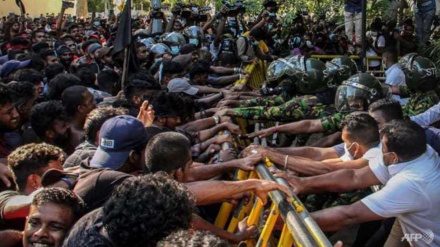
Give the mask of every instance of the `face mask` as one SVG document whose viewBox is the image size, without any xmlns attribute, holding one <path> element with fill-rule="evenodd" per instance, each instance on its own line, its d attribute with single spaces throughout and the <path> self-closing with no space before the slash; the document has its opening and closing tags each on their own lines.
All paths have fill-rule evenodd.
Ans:
<svg viewBox="0 0 440 247">
<path fill-rule="evenodd" d="M 370 32 L 370 33 L 372 37 L 375 37 L 379 34 L 376 32 Z"/>
<path fill-rule="evenodd" d="M 309 48 L 313 48 L 314 47 L 311 41 L 306 41 L 306 46 Z"/>
<path fill-rule="evenodd" d="M 347 148 L 346 144 L 344 144 L 344 156 L 350 160 L 354 160 L 354 156 L 352 155 L 351 154 L 349 151 L 354 145 L 354 144 L 358 144 L 355 142 L 354 142 L 350 145 L 351 146 Z"/>
<path fill-rule="evenodd" d="M 197 39 L 189 39 L 189 43 L 194 45 L 197 46 L 199 45 L 199 40 Z"/>
<path fill-rule="evenodd" d="M 383 161 L 386 167 L 387 166 L 388 166 L 398 163 L 398 159 L 397 161 L 395 157 L 391 160 L 391 158 L 387 158 L 386 160 L 386 156 L 390 156 L 388 155 L 395 153 L 393 152 L 386 152 L 388 153 L 383 153 Z M 391 161 L 389 162 L 387 164 L 387 161 Z"/>
<path fill-rule="evenodd" d="M 94 24 L 96 26 L 100 26 L 100 22 L 99 21 L 95 21 Z"/>
<path fill-rule="evenodd" d="M 171 46 L 171 53 L 174 55 L 178 55 L 180 51 L 180 50 L 179 46 Z"/>
<path fill-rule="evenodd" d="M 259 41 L 255 40 L 251 43 L 254 45 L 259 45 Z"/>
</svg>

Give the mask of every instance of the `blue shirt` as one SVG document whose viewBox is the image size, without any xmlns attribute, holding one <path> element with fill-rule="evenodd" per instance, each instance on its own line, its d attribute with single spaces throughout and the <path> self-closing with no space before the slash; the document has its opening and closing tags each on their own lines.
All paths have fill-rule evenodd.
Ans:
<svg viewBox="0 0 440 247">
<path fill-rule="evenodd" d="M 362 1 L 360 0 L 347 0 L 345 3 L 345 10 L 346 12 L 355 13 L 360 13 L 362 10 Z"/>
</svg>

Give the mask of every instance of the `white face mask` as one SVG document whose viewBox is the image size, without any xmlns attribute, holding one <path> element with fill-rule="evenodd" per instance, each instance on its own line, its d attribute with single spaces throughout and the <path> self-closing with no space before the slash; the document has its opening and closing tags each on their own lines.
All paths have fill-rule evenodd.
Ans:
<svg viewBox="0 0 440 247">
<path fill-rule="evenodd" d="M 307 40 L 306 42 L 306 46 L 309 48 L 313 48 L 314 47 L 311 41 Z"/>
<path fill-rule="evenodd" d="M 349 151 L 354 145 L 354 144 L 358 144 L 355 142 L 353 142 L 348 148 L 346 144 L 344 144 L 344 152 L 345 152 L 343 156 L 344 157 L 345 157 L 349 160 L 354 160 L 354 156 L 352 155 L 351 154 Z"/>
</svg>

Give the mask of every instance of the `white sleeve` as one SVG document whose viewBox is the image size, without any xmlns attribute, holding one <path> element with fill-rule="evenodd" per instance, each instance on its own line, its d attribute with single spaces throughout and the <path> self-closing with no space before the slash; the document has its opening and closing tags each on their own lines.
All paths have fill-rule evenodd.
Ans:
<svg viewBox="0 0 440 247">
<path fill-rule="evenodd" d="M 378 47 L 385 47 L 385 39 L 383 35 L 382 35 L 378 37 L 377 46 Z"/>
<path fill-rule="evenodd" d="M 415 116 L 411 116 L 410 119 L 418 124 L 422 126 L 428 126 L 433 123 L 439 120 L 440 120 L 440 103 L 438 103 L 430 108 L 426 111 L 422 113 Z"/>
<path fill-rule="evenodd" d="M 393 178 L 386 186 L 379 191 L 372 194 L 361 200 L 371 211 L 380 216 L 387 218 L 422 210 L 429 205 L 424 195 L 423 190 L 406 178 Z"/>
<path fill-rule="evenodd" d="M 369 167 L 372 171 L 376 177 L 382 184 L 386 184 L 391 177 L 386 166 L 385 166 L 383 162 L 383 158 L 381 159 L 373 159 L 369 160 Z"/>
</svg>

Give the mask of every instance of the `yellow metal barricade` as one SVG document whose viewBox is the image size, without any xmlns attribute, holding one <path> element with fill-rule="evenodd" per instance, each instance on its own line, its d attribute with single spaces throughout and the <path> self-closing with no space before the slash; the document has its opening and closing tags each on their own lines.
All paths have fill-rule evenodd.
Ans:
<svg viewBox="0 0 440 247">
<path fill-rule="evenodd" d="M 257 240 L 250 240 L 246 241 L 246 246 L 271 246 L 288 247 L 293 246 L 316 247 L 328 247 L 332 246 L 327 238 L 310 215 L 298 197 L 292 192 L 292 197 L 288 198 L 285 194 L 279 191 L 273 191 L 269 193 L 270 198 L 267 205 L 262 205 L 261 199 L 253 195 L 249 203 L 246 205 L 242 202 L 236 209 L 233 215 L 231 216 L 233 205 L 228 203 L 224 203 L 218 215 L 215 223 L 218 227 L 225 228 L 229 219 L 229 224 L 226 228 L 228 232 L 234 233 L 239 222 L 248 215 L 247 225 L 250 226 L 254 225 L 262 230 Z M 275 179 L 267 168 L 275 166 L 267 157 L 265 162 L 258 164 L 255 170 L 249 173 L 242 171 L 237 171 L 235 179 L 242 180 L 256 178 L 272 181 L 288 186 L 287 182 L 283 179 L 279 178 Z M 284 222 L 283 229 L 279 238 L 275 242 L 273 233 L 276 223 L 280 216 Z M 270 212 L 264 224 L 260 226 L 262 216 L 265 208 L 269 208 Z M 255 131 L 259 130 L 260 124 L 255 124 Z M 256 137 L 253 142 L 257 142 L 260 140 Z M 263 139 L 262 144 L 267 143 Z"/>
</svg>

